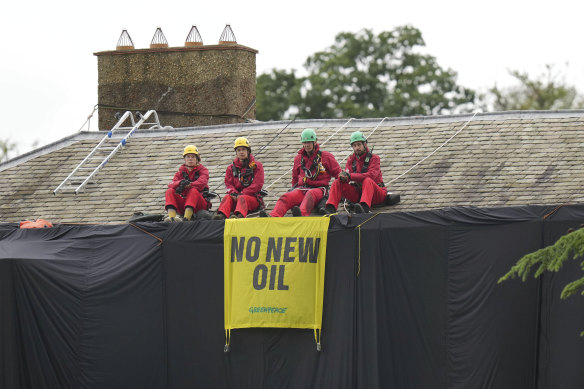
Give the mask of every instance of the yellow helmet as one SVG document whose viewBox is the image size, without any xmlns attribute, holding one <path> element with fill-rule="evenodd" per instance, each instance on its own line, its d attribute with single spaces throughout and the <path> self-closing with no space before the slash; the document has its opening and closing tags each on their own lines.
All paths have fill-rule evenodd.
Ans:
<svg viewBox="0 0 584 389">
<path fill-rule="evenodd" d="M 248 141 L 245 137 L 240 137 L 236 139 L 234 143 L 234 147 L 232 148 L 236 149 L 239 147 L 245 147 L 249 149 L 251 149 L 250 145 Z"/>
<path fill-rule="evenodd" d="M 189 145 L 185 147 L 183 153 L 183 157 L 188 154 L 194 154 L 198 157 L 200 157 L 199 154 L 197 147 L 193 145 Z"/>
</svg>

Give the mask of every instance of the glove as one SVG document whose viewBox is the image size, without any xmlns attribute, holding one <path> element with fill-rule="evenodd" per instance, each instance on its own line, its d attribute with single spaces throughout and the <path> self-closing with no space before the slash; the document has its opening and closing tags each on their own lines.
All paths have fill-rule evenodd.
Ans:
<svg viewBox="0 0 584 389">
<path fill-rule="evenodd" d="M 339 174 L 339 178 L 342 182 L 346 182 L 350 181 L 350 173 L 344 171 Z"/>
</svg>

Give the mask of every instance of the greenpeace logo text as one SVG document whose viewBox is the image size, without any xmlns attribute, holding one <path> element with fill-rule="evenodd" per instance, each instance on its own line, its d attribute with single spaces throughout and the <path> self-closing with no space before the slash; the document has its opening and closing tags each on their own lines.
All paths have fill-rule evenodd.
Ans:
<svg viewBox="0 0 584 389">
<path fill-rule="evenodd" d="M 252 314 L 257 313 L 274 313 L 283 314 L 286 312 L 287 308 L 269 307 L 251 307 L 247 310 Z"/>
</svg>

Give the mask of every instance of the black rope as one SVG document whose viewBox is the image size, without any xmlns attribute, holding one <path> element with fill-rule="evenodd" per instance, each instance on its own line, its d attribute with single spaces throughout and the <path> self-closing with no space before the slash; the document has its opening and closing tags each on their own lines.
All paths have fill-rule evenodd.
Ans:
<svg viewBox="0 0 584 389">
<path fill-rule="evenodd" d="M 286 126 L 279 131 L 277 133 L 270 141 L 266 144 L 255 154 L 256 156 L 258 155 L 268 146 L 276 139 L 277 139 L 286 128 L 296 120 L 296 117 L 294 117 Z"/>
<path fill-rule="evenodd" d="M 296 117 L 294 117 L 287 125 L 277 132 L 275 136 L 256 153 L 254 153 L 255 158 L 256 157 L 269 145 L 276 139 L 277 139 L 286 128 L 296 120 Z M 214 188 L 213 191 L 216 191 L 221 185 L 221 183 Z"/>
<path fill-rule="evenodd" d="M 239 118 L 238 119 L 246 120 L 242 115 L 223 113 L 221 114 L 197 113 L 189 112 L 169 111 L 165 111 L 155 110 L 159 114 L 169 114 L 185 116 L 212 117 Z M 137 108 L 130 108 L 98 104 L 98 108 L 103 108 L 110 109 L 128 111 L 146 111 L 148 110 Z"/>
</svg>

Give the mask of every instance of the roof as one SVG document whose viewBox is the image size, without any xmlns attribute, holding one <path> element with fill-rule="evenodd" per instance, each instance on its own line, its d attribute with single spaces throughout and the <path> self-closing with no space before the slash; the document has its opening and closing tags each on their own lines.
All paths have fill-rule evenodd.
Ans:
<svg viewBox="0 0 584 389">
<path fill-rule="evenodd" d="M 98 183 L 79 194 L 52 194 L 54 190 L 99 141 L 105 132 L 80 132 L 0 165 L 0 222 L 11 222 L 40 218 L 62 223 L 102 223 L 127 221 L 135 212 L 163 213 L 165 188 L 182 161 L 182 150 L 186 144 L 196 144 L 201 154 L 203 163 L 210 171 L 209 188 L 223 194 L 224 171 L 234 157 L 232 146 L 235 138 L 245 136 L 249 139 L 255 156 L 263 163 L 265 171 L 265 188 L 271 193 L 266 199 L 268 209 L 272 208 L 278 197 L 290 187 L 292 161 L 300 146 L 299 137 L 302 130 L 310 127 L 316 130 L 323 149 L 332 152 L 343 167 L 345 159 L 351 151 L 348 140 L 353 131 L 362 131 L 380 157 L 384 179 L 391 192 L 401 194 L 401 204 L 374 209 L 380 212 L 414 211 L 459 206 L 493 207 L 543 204 L 584 203 L 584 110 L 568 111 L 524 111 L 445 116 L 376 119 L 282 121 L 160 130 L 139 130 L 128 143 L 98 174 Z M 215 200 L 213 210 L 219 205 Z"/>
</svg>

